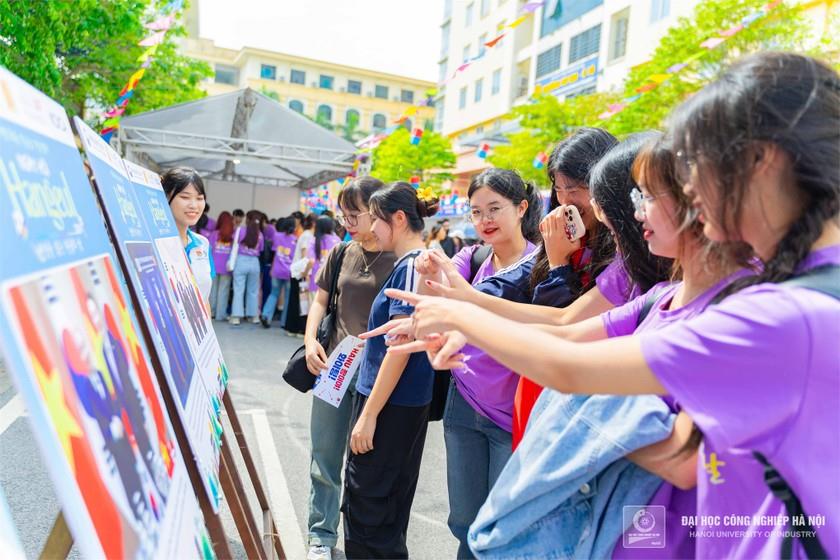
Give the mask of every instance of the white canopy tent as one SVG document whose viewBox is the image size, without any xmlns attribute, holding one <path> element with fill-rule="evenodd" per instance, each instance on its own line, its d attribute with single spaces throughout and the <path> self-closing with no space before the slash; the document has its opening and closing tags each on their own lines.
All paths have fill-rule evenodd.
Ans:
<svg viewBox="0 0 840 560">
<path fill-rule="evenodd" d="M 351 171 L 355 150 L 353 144 L 266 96 L 247 88 L 233 92 L 123 118 L 117 138 L 119 149 L 128 159 L 158 170 L 181 165 L 193 167 L 207 180 L 302 189 L 310 188 L 346 175 Z"/>
</svg>

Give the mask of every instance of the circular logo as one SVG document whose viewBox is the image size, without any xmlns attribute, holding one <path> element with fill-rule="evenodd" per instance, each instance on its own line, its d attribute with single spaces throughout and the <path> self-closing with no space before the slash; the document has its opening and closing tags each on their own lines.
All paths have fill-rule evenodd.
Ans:
<svg viewBox="0 0 840 560">
<path fill-rule="evenodd" d="M 632 522 L 635 529 L 640 532 L 647 533 L 654 529 L 656 525 L 655 517 L 646 509 L 642 508 L 634 514 Z"/>
</svg>

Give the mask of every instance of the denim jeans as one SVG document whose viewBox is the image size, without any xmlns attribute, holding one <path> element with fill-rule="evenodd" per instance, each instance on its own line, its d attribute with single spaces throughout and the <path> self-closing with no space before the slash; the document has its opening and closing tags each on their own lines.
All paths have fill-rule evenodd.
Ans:
<svg viewBox="0 0 840 560">
<path fill-rule="evenodd" d="M 271 290 L 262 309 L 261 315 L 270 322 L 273 320 L 274 315 L 279 297 L 280 291 L 284 290 L 284 298 L 290 287 L 290 280 L 284 280 L 276 278 L 271 278 Z"/>
<path fill-rule="evenodd" d="M 233 275 L 234 295 L 231 316 L 240 318 L 244 316 L 255 317 L 259 315 L 258 298 L 260 274 L 260 265 L 258 257 L 247 255 L 238 255 Z"/>
<path fill-rule="evenodd" d="M 232 280 L 232 276 L 229 272 L 228 274 L 218 274 L 214 277 L 211 290 L 210 300 L 213 317 L 218 320 L 225 320 L 227 317 L 227 312 L 230 295 L 230 289 Z"/>
<path fill-rule="evenodd" d="M 467 542 L 468 530 L 512 453 L 512 435 L 472 408 L 464 399 L 453 382 L 450 386 L 443 422 L 447 461 L 447 480 L 450 511 L 448 522 L 450 530 L 459 542 L 457 558 L 473 558 Z"/>
<path fill-rule="evenodd" d="M 310 546 L 319 545 L 334 547 L 337 543 L 337 532 L 339 521 L 339 503 L 341 495 L 344 458 L 351 428 L 350 423 L 356 394 L 354 388 L 356 383 L 352 379 L 347 392 L 338 409 L 318 398 L 312 398 L 310 426 L 311 449 L 310 478 L 311 484 L 308 523 L 308 541 Z"/>
</svg>

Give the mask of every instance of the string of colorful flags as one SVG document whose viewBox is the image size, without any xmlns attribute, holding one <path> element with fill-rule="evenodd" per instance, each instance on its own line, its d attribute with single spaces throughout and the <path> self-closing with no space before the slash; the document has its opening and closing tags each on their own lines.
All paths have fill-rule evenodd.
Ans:
<svg viewBox="0 0 840 560">
<path fill-rule="evenodd" d="M 127 82 L 120 92 L 114 105 L 104 112 L 105 120 L 99 133 L 105 141 L 109 142 L 114 132 L 119 128 L 121 120 L 126 108 L 134 94 L 136 88 L 146 71 L 151 65 L 155 54 L 160 46 L 164 41 L 167 33 L 176 21 L 178 12 L 183 8 L 183 0 L 172 0 L 162 8 L 160 17 L 144 26 L 148 30 L 153 32 L 137 44 L 146 48 L 136 61 L 141 63 L 140 68 L 132 74 Z"/>
<path fill-rule="evenodd" d="M 718 31 L 715 36 L 709 37 L 698 45 L 703 49 L 679 63 L 673 65 L 664 72 L 650 75 L 641 86 L 635 89 L 635 94 L 624 98 L 621 102 L 609 105 L 607 110 L 598 115 L 598 119 L 602 122 L 608 120 L 624 110 L 643 96 L 669 80 L 675 75 L 681 72 L 691 64 L 722 44 L 757 21 L 765 17 L 774 9 L 781 4 L 781 0 L 772 0 L 758 10 L 743 17 L 739 23 L 727 29 Z"/>
</svg>

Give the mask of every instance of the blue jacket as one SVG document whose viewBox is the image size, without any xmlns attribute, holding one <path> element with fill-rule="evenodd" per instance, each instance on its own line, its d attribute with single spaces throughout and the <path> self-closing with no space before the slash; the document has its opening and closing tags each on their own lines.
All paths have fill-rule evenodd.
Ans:
<svg viewBox="0 0 840 560">
<path fill-rule="evenodd" d="M 502 472 L 469 530 L 468 541 L 471 549 L 478 558 L 607 558 L 625 529 L 622 517 L 622 505 L 643 505 L 648 503 L 662 482 L 659 478 L 623 458 L 630 452 L 665 439 L 671 433 L 675 416 L 660 398 L 652 396 L 627 397 L 571 395 L 545 389 L 535 405 L 524 438 Z"/>
</svg>

